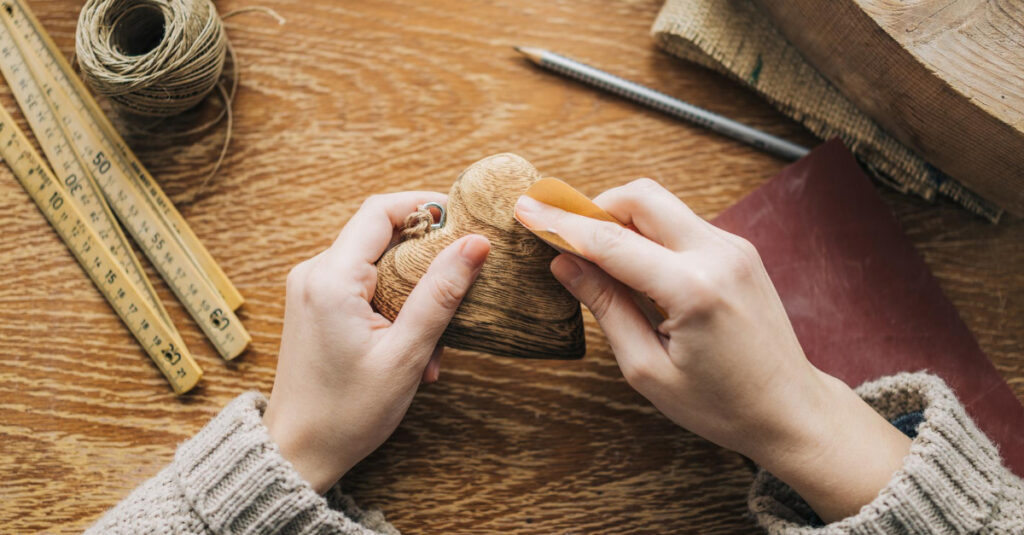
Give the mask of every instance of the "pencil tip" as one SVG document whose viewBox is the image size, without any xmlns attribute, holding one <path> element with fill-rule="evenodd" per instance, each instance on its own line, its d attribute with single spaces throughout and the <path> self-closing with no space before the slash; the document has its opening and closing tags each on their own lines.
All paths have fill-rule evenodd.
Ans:
<svg viewBox="0 0 1024 535">
<path fill-rule="evenodd" d="M 532 47 L 514 46 L 513 48 L 528 59 L 536 63 L 540 62 L 542 57 L 543 51 L 540 49 Z"/>
</svg>

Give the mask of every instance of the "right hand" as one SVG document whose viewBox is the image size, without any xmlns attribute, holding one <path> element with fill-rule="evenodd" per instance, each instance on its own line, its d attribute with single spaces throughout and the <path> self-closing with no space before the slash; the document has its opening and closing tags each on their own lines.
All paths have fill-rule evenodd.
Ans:
<svg viewBox="0 0 1024 535">
<path fill-rule="evenodd" d="M 826 521 L 854 513 L 884 487 L 909 448 L 909 440 L 876 413 L 840 381 L 820 372 L 806 359 L 781 302 L 755 248 L 748 241 L 717 228 L 700 218 L 676 197 L 652 180 L 642 179 L 601 194 L 594 202 L 637 232 L 612 223 L 589 219 L 521 196 L 516 209 L 517 217 L 534 228 L 551 229 L 575 247 L 589 262 L 566 253 L 555 258 L 550 268 L 559 281 L 591 310 L 604 331 L 627 381 L 672 421 L 716 443 L 750 457 L 794 487 Z M 654 329 L 634 301 L 634 291 L 650 297 L 668 316 Z M 829 474 L 840 470 L 832 464 L 845 462 L 861 471 L 837 483 Z M 873 455 L 872 462 L 865 462 L 861 455 Z"/>
</svg>

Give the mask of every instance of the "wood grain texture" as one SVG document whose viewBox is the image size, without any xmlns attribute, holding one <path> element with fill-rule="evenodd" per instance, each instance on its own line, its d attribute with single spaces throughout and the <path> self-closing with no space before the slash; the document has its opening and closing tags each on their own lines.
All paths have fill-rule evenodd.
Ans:
<svg viewBox="0 0 1024 535">
<path fill-rule="evenodd" d="M 178 400 L 4 166 L 0 166 L 0 474 L 0 524 L 5 532 L 77 533 L 171 459 L 175 445 L 191 436 L 232 397 L 248 389 L 270 392 L 283 317 L 285 277 L 291 266 L 325 249 L 362 200 L 373 193 L 410 189 L 447 190 L 457 172 L 486 155 L 512 150 L 546 173 L 566 179 L 590 196 L 641 175 L 658 179 L 705 217 L 713 216 L 776 173 L 786 162 L 537 70 L 510 49 L 515 44 L 544 46 L 802 144 L 814 144 L 809 136 L 741 87 L 655 50 L 648 33 L 660 0 L 571 0 L 510 2 L 389 0 L 362 2 L 260 0 L 289 20 L 284 27 L 258 15 L 239 16 L 226 25 L 244 70 L 231 151 L 211 190 L 180 209 L 247 299 L 239 315 L 254 339 L 249 351 L 231 363 L 224 363 L 152 271 L 155 284 L 206 375 L 195 392 Z M 388 443 L 346 477 L 344 484 L 362 504 L 382 507 L 398 527 L 410 533 L 751 533 L 743 502 L 752 476 L 742 459 L 672 425 L 623 381 L 606 342 L 589 313 L 584 312 L 589 354 L 581 361 L 524 361 L 451 350 L 446 357 L 439 383 L 423 388 L 402 425 Z M 999 370 L 1024 400 L 1024 222 L 1010 216 L 994 227 L 948 203 L 934 206 L 885 191 L 884 196 Z M 138 138 L 139 155 L 175 200 L 187 199 L 216 157 L 221 134 L 213 131 L 189 144 Z M 32 7 L 66 53 L 71 54 L 79 1 L 33 1 Z M 251 4 L 233 0 L 218 3 L 221 12 Z M 2 104 L 13 106 L 7 87 L 0 87 Z"/>
<path fill-rule="evenodd" d="M 449 191 L 444 226 L 406 240 L 389 250 L 378 262 L 378 280 L 372 302 L 375 309 L 389 319 L 394 320 L 408 297 L 437 254 L 460 237 L 479 233 L 489 238 L 491 249 L 488 258 L 441 338 L 443 346 L 509 357 L 553 359 L 575 359 L 583 357 L 586 349 L 580 304 L 551 274 L 549 264 L 558 253 L 517 222 L 512 215 L 516 201 L 541 175 L 535 167 L 518 155 L 504 153 L 486 157 L 460 173 Z"/>
<path fill-rule="evenodd" d="M 1019 216 L 1024 216 L 1024 4 L 1018 0 L 839 0 L 824 2 L 813 0 L 759 0 L 775 24 L 804 57 L 862 111 L 923 158 L 989 200 Z"/>
</svg>

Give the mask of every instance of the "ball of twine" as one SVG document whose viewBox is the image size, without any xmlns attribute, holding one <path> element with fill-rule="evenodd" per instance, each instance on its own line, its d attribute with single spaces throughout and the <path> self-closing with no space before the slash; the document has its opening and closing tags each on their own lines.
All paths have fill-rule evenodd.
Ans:
<svg viewBox="0 0 1024 535">
<path fill-rule="evenodd" d="M 211 0 L 88 0 L 81 11 L 76 33 L 76 56 L 85 81 L 94 92 L 106 96 L 124 110 L 136 115 L 151 117 L 167 117 L 176 115 L 197 105 L 216 87 L 223 71 L 228 44 L 222 22 Z"/>
</svg>

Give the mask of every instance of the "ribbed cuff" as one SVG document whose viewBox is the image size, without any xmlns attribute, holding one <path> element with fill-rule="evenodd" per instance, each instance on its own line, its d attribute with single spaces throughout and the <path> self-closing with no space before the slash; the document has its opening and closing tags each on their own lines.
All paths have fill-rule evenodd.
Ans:
<svg viewBox="0 0 1024 535">
<path fill-rule="evenodd" d="M 267 400 L 257 392 L 249 392 L 238 397 L 193 438 L 178 448 L 173 466 L 175 481 L 193 509 L 203 520 L 212 532 L 238 534 L 287 533 L 318 533 L 325 532 L 351 534 L 384 533 L 398 533 L 378 514 L 364 513 L 333 490 L 329 495 L 335 505 L 343 503 L 357 516 L 354 520 L 331 508 L 327 499 L 315 492 L 312 488 L 281 455 L 261 421 Z M 377 531 L 358 521 L 361 517 L 366 517 Z"/>
<path fill-rule="evenodd" d="M 996 448 L 971 420 L 946 384 L 936 376 L 924 373 L 903 373 L 864 384 L 855 391 L 888 421 L 910 412 L 923 411 L 924 417 L 901 468 L 873 501 L 863 507 L 858 514 L 824 526 L 811 525 L 815 517 L 809 507 L 792 489 L 763 469 L 758 473 L 748 498 L 748 506 L 759 524 L 771 533 L 950 533 L 975 532 L 990 521 L 1004 496 L 1006 473 Z"/>
</svg>

